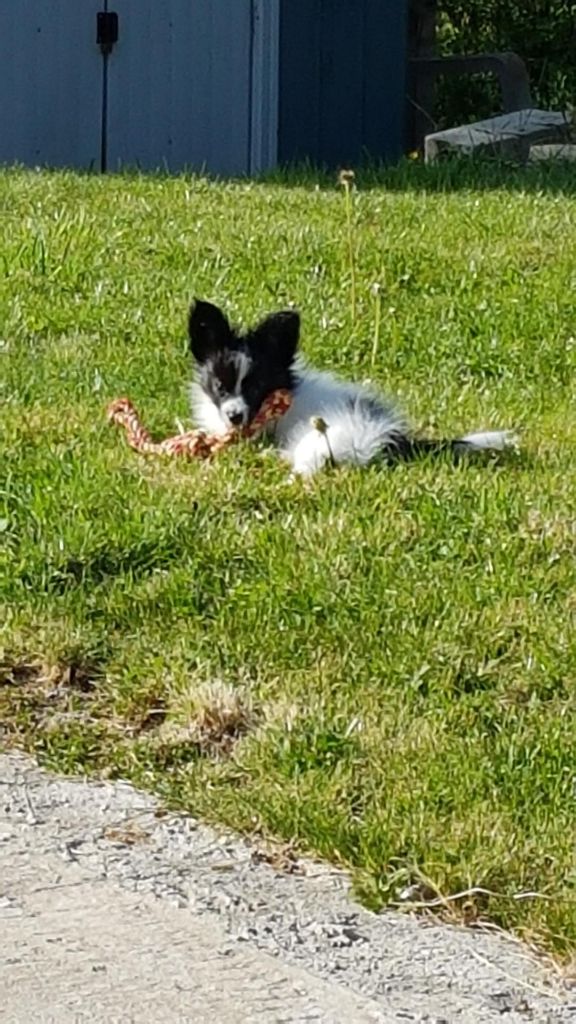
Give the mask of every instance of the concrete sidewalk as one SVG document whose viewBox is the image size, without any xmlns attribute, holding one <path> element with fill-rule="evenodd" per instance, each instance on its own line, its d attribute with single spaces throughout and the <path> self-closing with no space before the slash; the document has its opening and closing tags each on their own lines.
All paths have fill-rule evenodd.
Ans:
<svg viewBox="0 0 576 1024">
<path fill-rule="evenodd" d="M 63 865 L 56 854 L 25 855 L 24 871 L 19 857 L 2 877 L 2 886 L 10 895 L 4 899 L 2 927 L 3 946 L 1 1019 L 12 1022 L 49 1021 L 59 1024 L 102 1021 L 186 1021 L 212 1024 L 216 1021 L 235 1023 L 242 1021 L 377 1021 L 382 1019 L 371 1002 L 299 969 L 276 962 L 270 955 L 242 946 L 231 950 L 223 926 L 170 906 L 150 895 L 125 892 L 97 878 L 87 878 L 76 865 Z"/>
<path fill-rule="evenodd" d="M 0 1021 L 10 1024 L 93 1022 L 272 1022 L 447 1022 L 532 1021 L 562 1024 L 576 1020 L 576 998 L 513 941 L 420 922 L 399 914 L 372 915 L 350 902 L 343 874 L 309 864 L 304 875 L 283 875 L 255 859 L 253 849 L 238 838 L 220 834 L 188 818 L 164 814 L 152 798 L 123 783 L 95 783 L 52 777 L 20 755 L 0 755 Z"/>
</svg>

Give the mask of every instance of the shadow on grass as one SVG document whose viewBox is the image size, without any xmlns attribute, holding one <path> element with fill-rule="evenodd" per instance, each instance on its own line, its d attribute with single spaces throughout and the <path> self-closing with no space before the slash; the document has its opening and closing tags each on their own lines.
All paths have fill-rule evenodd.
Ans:
<svg viewBox="0 0 576 1024">
<path fill-rule="evenodd" d="M 386 164 L 369 159 L 353 167 L 357 187 L 363 191 L 378 189 L 393 192 L 412 192 L 437 193 L 499 191 L 576 195 L 576 173 L 573 164 L 559 159 L 523 165 L 488 156 L 467 157 L 454 155 L 446 156 L 433 165 L 425 165 L 421 159 L 404 158 L 395 164 Z M 164 169 L 144 171 L 136 167 L 125 167 L 117 171 L 108 173 L 104 178 L 131 180 L 163 181 L 196 179 L 209 185 L 228 184 L 308 189 L 335 190 L 340 188 L 338 181 L 338 169 L 318 166 L 306 162 L 281 167 L 253 178 L 239 175 L 226 178 L 208 174 L 196 167 L 172 175 Z M 69 170 L 44 168 L 49 173 L 82 177 L 102 177 L 93 170 Z M 20 165 L 2 168 L 4 172 L 39 174 Z"/>
<path fill-rule="evenodd" d="M 357 188 L 364 190 L 380 189 L 395 192 L 412 192 L 437 193 L 499 191 L 576 195 L 576 172 L 572 164 L 558 160 L 521 166 L 492 158 L 472 157 L 445 157 L 434 165 L 426 165 L 420 160 L 404 159 L 393 166 L 371 162 L 354 168 Z M 338 189 L 338 176 L 336 172 L 304 164 L 285 168 L 260 177 L 257 182 L 282 187 Z"/>
<path fill-rule="evenodd" d="M 392 165 L 370 160 L 353 167 L 356 185 L 361 191 L 382 190 L 393 192 L 412 192 L 435 193 L 498 191 L 576 195 L 576 172 L 573 164 L 558 159 L 523 165 L 488 156 L 468 157 L 455 155 L 446 156 L 433 165 L 427 165 L 420 159 L 405 158 Z M 231 183 L 245 184 L 250 180 L 252 184 L 285 188 L 301 188 L 313 190 L 340 190 L 338 170 L 306 163 L 282 167 L 253 179 L 242 177 L 226 179 Z M 167 178 L 166 173 L 156 172 L 153 177 Z M 201 175 L 209 180 L 216 182 L 221 179 Z"/>
</svg>

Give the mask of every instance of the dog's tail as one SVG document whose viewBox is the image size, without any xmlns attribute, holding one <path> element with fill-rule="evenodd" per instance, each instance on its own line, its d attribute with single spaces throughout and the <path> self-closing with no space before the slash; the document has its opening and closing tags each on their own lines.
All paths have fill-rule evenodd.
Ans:
<svg viewBox="0 0 576 1024">
<path fill-rule="evenodd" d="M 438 440 L 400 436 L 391 444 L 386 446 L 385 456 L 392 461 L 408 461 L 430 455 L 439 455 L 447 453 L 457 460 L 475 453 L 498 453 L 515 448 L 517 444 L 517 438 L 512 430 L 486 431 L 468 434 L 460 438 L 448 440 Z"/>
</svg>

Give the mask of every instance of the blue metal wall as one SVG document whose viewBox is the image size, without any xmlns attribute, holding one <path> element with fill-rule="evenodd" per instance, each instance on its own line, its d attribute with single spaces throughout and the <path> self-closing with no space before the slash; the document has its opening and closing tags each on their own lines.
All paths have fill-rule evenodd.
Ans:
<svg viewBox="0 0 576 1024">
<path fill-rule="evenodd" d="M 127 164 L 135 164 L 145 169 L 163 167 L 174 172 L 184 167 L 205 168 L 216 174 L 246 173 L 249 169 L 250 71 L 252 0 L 110 0 L 109 6 L 119 14 L 120 38 L 109 58 L 108 165 L 110 169 Z"/>
<path fill-rule="evenodd" d="M 402 152 L 404 115 L 407 0 L 0 0 L 0 162 L 98 168 L 105 149 L 110 170 L 126 164 L 177 171 L 187 166 L 223 175 L 249 173 L 280 162 L 304 159 L 331 165 L 356 164 L 366 151 L 376 157 L 395 158 Z M 107 71 L 96 41 L 96 13 L 107 8 L 119 15 L 119 37 L 107 59 Z"/>
<path fill-rule="evenodd" d="M 0 0 L 0 162 L 20 162 L 30 165 L 75 166 L 82 167 L 99 166 L 102 74 L 102 60 L 95 43 L 96 12 L 103 7 L 99 0 Z"/>
<path fill-rule="evenodd" d="M 376 158 L 395 159 L 401 155 L 404 143 L 407 0 L 281 0 L 280 27 L 279 131 L 279 160 L 285 162 L 307 159 L 332 166 L 355 164 L 367 153 Z"/>
<path fill-rule="evenodd" d="M 0 162 L 85 168 L 101 167 L 104 134 L 108 170 L 128 165 L 149 169 L 163 168 L 176 171 L 188 166 L 224 175 L 248 173 L 251 167 L 252 33 L 254 0 L 0 0 Z M 96 41 L 97 12 L 107 9 L 119 15 L 119 37 L 107 59 L 107 92 L 104 86 L 104 60 Z M 106 131 L 102 129 L 105 108 Z"/>
</svg>

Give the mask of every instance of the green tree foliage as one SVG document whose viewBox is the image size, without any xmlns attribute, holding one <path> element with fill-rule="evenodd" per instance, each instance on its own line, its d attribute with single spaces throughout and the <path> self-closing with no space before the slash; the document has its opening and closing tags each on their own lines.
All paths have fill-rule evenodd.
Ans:
<svg viewBox="0 0 576 1024">
<path fill-rule="evenodd" d="M 444 54 L 492 52 L 510 50 L 520 55 L 527 64 L 534 104 L 545 109 L 561 109 L 576 102 L 576 4 L 570 0 L 466 0 L 438 0 L 438 52 Z M 439 82 L 437 116 L 440 121 L 453 123 L 493 114 L 500 109 L 501 103 L 497 87 L 488 76 L 474 76 L 464 81 L 447 78 Z"/>
</svg>

